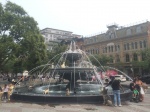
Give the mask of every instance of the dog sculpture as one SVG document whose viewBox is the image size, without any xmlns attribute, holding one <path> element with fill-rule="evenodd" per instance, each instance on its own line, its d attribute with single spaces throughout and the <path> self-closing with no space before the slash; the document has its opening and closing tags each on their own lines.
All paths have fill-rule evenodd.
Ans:
<svg viewBox="0 0 150 112">
<path fill-rule="evenodd" d="M 113 105 L 112 102 L 111 98 L 107 93 L 108 89 L 107 89 L 104 87 L 103 86 L 102 93 L 104 102 L 102 103 L 105 105 L 112 106 Z"/>
<path fill-rule="evenodd" d="M 143 89 L 145 93 L 146 93 L 148 89 L 148 85 L 145 83 L 143 83 L 142 86 Z"/>
<path fill-rule="evenodd" d="M 0 104 L 1 104 L 3 92 L 1 90 L 0 93 Z"/>
<path fill-rule="evenodd" d="M 49 92 L 49 88 L 48 88 L 44 90 L 43 89 L 43 94 L 48 94 Z"/>
<path fill-rule="evenodd" d="M 69 96 L 70 95 L 70 91 L 68 87 L 66 90 L 66 96 Z"/>
<path fill-rule="evenodd" d="M 8 100 L 10 100 L 10 98 L 13 92 L 14 86 L 13 84 L 9 84 L 8 87 L 9 87 L 8 92 Z"/>
</svg>

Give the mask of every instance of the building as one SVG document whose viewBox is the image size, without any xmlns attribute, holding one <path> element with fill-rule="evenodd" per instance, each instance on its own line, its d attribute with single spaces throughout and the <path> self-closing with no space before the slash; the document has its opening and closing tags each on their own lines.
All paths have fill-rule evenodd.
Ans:
<svg viewBox="0 0 150 112">
<path fill-rule="evenodd" d="M 63 40 L 69 40 L 73 38 L 78 38 L 83 37 L 81 35 L 73 34 L 73 32 L 62 30 L 50 28 L 46 28 L 40 31 L 40 32 L 44 38 L 45 40 L 45 44 L 47 45 L 47 49 L 50 50 L 52 50 L 53 46 L 57 45 L 57 44 Z"/>
<path fill-rule="evenodd" d="M 141 66 L 133 66 L 132 63 L 134 61 L 142 61 L 143 57 L 141 53 L 141 51 L 147 48 L 150 48 L 150 22 L 148 21 L 144 21 L 146 22 L 138 23 L 133 25 L 127 26 L 122 26 L 120 27 L 116 24 L 109 25 L 107 26 L 108 30 L 104 33 L 89 37 L 84 38 L 84 40 L 83 49 L 87 52 L 94 54 L 105 55 L 113 58 L 112 62 L 109 62 L 108 65 L 113 67 L 118 68 L 123 71 L 129 75 L 139 75 L 143 74 L 144 71 L 143 71 Z"/>
</svg>

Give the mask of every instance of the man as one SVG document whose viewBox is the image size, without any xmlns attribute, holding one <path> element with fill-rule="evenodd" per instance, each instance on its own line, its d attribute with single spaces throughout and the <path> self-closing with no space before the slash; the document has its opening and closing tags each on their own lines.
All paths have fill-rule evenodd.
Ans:
<svg viewBox="0 0 150 112">
<path fill-rule="evenodd" d="M 114 106 L 117 106 L 117 100 L 118 102 L 118 106 L 121 107 L 122 105 L 121 106 L 120 92 L 120 88 L 124 91 L 122 86 L 121 85 L 119 80 L 115 80 L 115 77 L 113 76 L 110 77 L 111 81 L 108 83 L 109 84 L 105 86 L 108 87 L 106 86 L 111 85 L 113 91 L 114 99 Z"/>
</svg>

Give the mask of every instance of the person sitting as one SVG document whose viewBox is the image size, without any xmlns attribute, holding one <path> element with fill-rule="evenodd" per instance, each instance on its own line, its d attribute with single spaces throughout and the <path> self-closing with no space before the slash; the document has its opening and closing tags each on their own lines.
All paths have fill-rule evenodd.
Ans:
<svg viewBox="0 0 150 112">
<path fill-rule="evenodd" d="M 136 96 L 139 95 L 139 92 L 137 87 L 134 87 L 133 92 L 133 98 L 134 98 L 138 97 Z"/>
</svg>

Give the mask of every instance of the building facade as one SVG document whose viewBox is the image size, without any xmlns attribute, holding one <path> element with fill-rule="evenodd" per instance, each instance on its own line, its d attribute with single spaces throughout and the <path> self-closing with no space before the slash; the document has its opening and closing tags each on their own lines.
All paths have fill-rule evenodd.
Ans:
<svg viewBox="0 0 150 112">
<path fill-rule="evenodd" d="M 40 31 L 40 32 L 44 38 L 45 40 L 45 44 L 47 45 L 47 49 L 50 50 L 52 50 L 53 46 L 56 45 L 57 45 L 57 43 L 61 42 L 63 40 L 68 40 L 74 38 L 78 38 L 83 37 L 81 35 L 73 34 L 73 32 L 62 30 L 50 28 L 46 28 Z"/>
<path fill-rule="evenodd" d="M 107 26 L 108 30 L 104 33 L 97 35 L 89 37 L 84 38 L 84 40 L 83 49 L 87 52 L 93 54 L 105 55 L 113 58 L 112 62 L 109 62 L 108 65 L 119 69 L 123 71 L 129 75 L 139 75 L 143 74 L 144 70 L 143 72 L 142 67 L 133 65 L 132 64 L 133 61 L 142 61 L 143 59 L 141 52 L 142 51 L 147 48 L 150 48 L 150 23 L 149 21 L 145 21 L 145 22 L 140 23 L 129 26 L 123 27 L 117 27 L 119 26 L 115 24 L 109 25 Z"/>
</svg>

